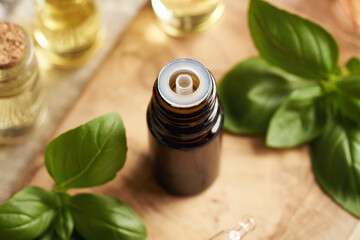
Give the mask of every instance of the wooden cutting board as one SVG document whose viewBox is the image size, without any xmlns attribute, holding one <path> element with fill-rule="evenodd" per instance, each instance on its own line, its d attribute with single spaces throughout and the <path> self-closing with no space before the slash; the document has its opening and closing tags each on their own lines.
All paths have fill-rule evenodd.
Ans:
<svg viewBox="0 0 360 240">
<path fill-rule="evenodd" d="M 360 222 L 333 202 L 317 185 L 313 176 L 307 146 L 286 150 L 276 150 L 265 147 L 263 137 L 242 137 L 224 133 L 221 172 L 216 182 L 205 192 L 196 196 L 183 198 L 169 195 L 156 184 L 150 171 L 148 160 L 149 152 L 147 130 L 145 118 L 146 108 L 151 96 L 153 83 L 162 67 L 171 60 L 183 57 L 192 58 L 201 62 L 213 72 L 218 81 L 228 69 L 241 60 L 257 54 L 251 40 L 247 25 L 247 11 L 248 1 L 228 0 L 225 13 L 220 23 L 213 29 L 205 34 L 190 38 L 172 38 L 163 33 L 156 24 L 150 4 L 144 8 L 118 41 L 117 45 L 93 77 L 80 97 L 57 130 L 56 136 L 93 118 L 111 111 L 118 111 L 122 116 L 125 123 L 129 148 L 127 160 L 124 168 L 113 181 L 103 186 L 84 190 L 91 192 L 117 197 L 133 207 L 143 219 L 148 229 L 149 240 L 190 240 L 207 239 L 220 230 L 234 225 L 242 215 L 251 215 L 257 220 L 257 228 L 245 239 L 302 240 L 318 239 L 323 240 L 360 239 Z M 324 26 L 336 37 L 341 49 L 341 64 L 352 55 L 360 55 L 360 37 L 341 16 L 341 11 L 333 0 L 271 0 L 277 5 L 311 18 Z M 42 152 L 20 182 L 20 186 L 34 185 L 51 189 L 53 182 L 45 170 Z"/>
</svg>

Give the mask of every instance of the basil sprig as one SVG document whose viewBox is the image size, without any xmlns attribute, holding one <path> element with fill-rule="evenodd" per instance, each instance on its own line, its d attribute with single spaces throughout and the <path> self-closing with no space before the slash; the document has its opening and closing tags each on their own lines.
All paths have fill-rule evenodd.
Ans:
<svg viewBox="0 0 360 240">
<path fill-rule="evenodd" d="M 250 31 L 254 42 L 261 56 L 249 59 L 238 64 L 227 73 L 219 84 L 218 93 L 223 104 L 225 115 L 225 128 L 229 131 L 236 134 L 266 134 L 266 145 L 275 148 L 286 148 L 298 146 L 309 142 L 313 169 L 316 179 L 324 191 L 340 205 L 355 216 L 360 218 L 360 60 L 355 57 L 350 59 L 344 68 L 338 67 L 338 58 L 339 52 L 336 41 L 327 31 L 320 26 L 306 19 L 277 8 L 263 0 L 251 0 L 248 15 Z"/>
<path fill-rule="evenodd" d="M 11 199 L 0 206 L 0 240 L 84 240 L 97 240 L 101 239 L 122 240 L 145 240 L 147 235 L 145 226 L 139 216 L 128 206 L 115 198 L 91 194 L 80 194 L 72 196 L 66 192 L 71 188 L 82 188 L 100 185 L 112 180 L 125 163 L 127 149 L 125 131 L 121 117 L 116 113 L 109 113 L 65 133 L 54 139 L 47 147 L 45 153 L 45 162 L 48 171 L 57 184 L 51 193 L 37 187 L 27 187 L 14 195 Z"/>
</svg>

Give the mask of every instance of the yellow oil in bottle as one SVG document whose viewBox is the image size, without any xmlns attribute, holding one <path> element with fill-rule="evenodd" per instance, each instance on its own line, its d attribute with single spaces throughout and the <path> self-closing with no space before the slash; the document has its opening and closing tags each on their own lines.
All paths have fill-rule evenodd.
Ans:
<svg viewBox="0 0 360 240">
<path fill-rule="evenodd" d="M 44 103 L 39 76 L 39 73 L 35 56 L 33 43 L 31 37 L 21 27 L 11 23 L 0 22 L 0 57 L 0 144 L 16 143 L 28 136 L 44 118 L 45 112 L 43 107 Z"/>
<path fill-rule="evenodd" d="M 83 63 L 90 57 L 96 48 L 99 38 L 100 27 L 98 13 L 95 5 L 94 0 L 37 0 L 37 12 L 35 22 L 34 36 L 38 44 L 42 49 L 48 59 L 54 64 L 62 66 L 75 66 Z"/>
<path fill-rule="evenodd" d="M 158 18 L 160 27 L 168 34 L 174 36 L 182 36 L 204 31 L 208 29 L 214 25 L 222 15 L 224 8 L 224 4 L 223 0 L 152 0 L 152 4 L 155 14 Z"/>
<path fill-rule="evenodd" d="M 19 75 L 17 81 L 21 81 L 21 78 L 26 78 L 25 80 L 24 86 L 16 87 L 16 90 L 12 89 L 6 93 L 0 93 L 0 143 L 8 143 L 17 142 L 20 138 L 28 133 L 42 120 L 44 112 L 42 110 L 43 101 L 40 84 L 38 80 L 38 74 L 37 70 L 30 72 L 31 68 L 27 75 Z"/>
</svg>

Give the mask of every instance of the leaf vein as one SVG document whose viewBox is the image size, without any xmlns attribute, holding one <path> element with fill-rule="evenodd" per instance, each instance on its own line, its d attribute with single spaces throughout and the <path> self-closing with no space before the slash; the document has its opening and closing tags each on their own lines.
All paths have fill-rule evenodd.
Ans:
<svg viewBox="0 0 360 240">
<path fill-rule="evenodd" d="M 42 218 L 43 216 L 54 212 L 52 211 L 54 210 L 50 209 L 49 210 L 44 212 L 38 216 L 34 218 L 31 218 L 30 221 L 23 223 L 19 225 L 10 227 L 2 228 L 0 229 L 3 230 L 11 230 L 23 227 L 27 227 L 26 226 L 31 224 L 38 219 Z M 26 216 L 25 213 L 24 215 Z"/>
<path fill-rule="evenodd" d="M 110 223 L 97 219 L 96 216 L 92 215 L 80 208 L 78 206 L 71 203 L 68 203 L 68 205 L 72 207 L 80 212 L 81 212 L 85 215 L 89 216 L 90 217 L 94 220 L 102 223 L 107 226 L 108 226 L 118 231 L 119 227 Z M 121 230 L 130 234 L 134 234 L 142 235 L 142 233 L 140 232 L 134 231 L 136 230 L 131 230 L 131 231 L 125 228 L 120 228 Z"/>
<path fill-rule="evenodd" d="M 80 177 L 88 171 L 89 169 L 94 163 L 98 157 L 101 153 L 103 149 L 109 140 L 111 133 L 113 130 L 116 123 L 114 122 L 113 122 L 110 128 L 109 133 L 106 137 L 103 144 L 100 147 L 94 156 L 90 161 L 88 165 L 76 175 L 74 177 L 70 178 L 66 181 L 60 184 L 63 188 L 64 187 L 70 183 L 74 181 Z"/>
</svg>

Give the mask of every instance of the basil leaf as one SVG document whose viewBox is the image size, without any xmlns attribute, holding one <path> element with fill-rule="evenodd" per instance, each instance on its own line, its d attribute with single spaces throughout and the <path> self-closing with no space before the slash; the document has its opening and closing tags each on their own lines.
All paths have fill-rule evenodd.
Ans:
<svg viewBox="0 0 360 240">
<path fill-rule="evenodd" d="M 51 228 L 41 236 L 35 239 L 38 240 L 62 240 L 56 233 L 54 229 Z M 75 232 L 73 232 L 73 233 L 69 239 L 70 240 L 85 240 Z"/>
<path fill-rule="evenodd" d="M 327 126 L 325 130 L 321 136 L 310 144 L 310 149 L 313 171 L 318 182 L 324 191 L 340 205 L 355 216 L 359 218 L 360 216 L 360 129 L 352 125 L 339 122 L 333 122 Z"/>
<path fill-rule="evenodd" d="M 90 194 L 80 194 L 71 198 L 68 205 L 74 219 L 76 231 L 83 237 L 88 240 L 110 239 L 115 240 L 141 240 L 146 239 L 147 234 L 146 229 L 142 221 L 132 209 L 117 199 L 109 197 Z"/>
<path fill-rule="evenodd" d="M 80 235 L 75 232 L 74 232 L 71 237 L 70 240 L 84 240 Z"/>
<path fill-rule="evenodd" d="M 341 93 L 338 93 L 336 97 L 338 103 L 338 107 L 343 115 L 349 118 L 358 123 L 360 123 L 360 100 L 358 99 L 354 99 L 348 96 Z"/>
<path fill-rule="evenodd" d="M 50 174 L 58 185 L 58 189 L 77 188 L 90 187 L 100 185 L 113 179 L 118 171 L 123 167 L 125 161 L 127 148 L 126 143 L 125 131 L 121 117 L 116 113 L 109 113 L 65 133 L 53 140 L 46 149 L 45 156 L 45 160 L 46 166 Z"/>
<path fill-rule="evenodd" d="M 355 57 L 351 58 L 346 64 L 346 68 L 351 72 L 349 73 L 356 74 L 360 74 L 360 59 L 359 59 Z"/>
<path fill-rule="evenodd" d="M 266 141 L 267 146 L 278 148 L 283 148 L 294 147 L 305 143 L 315 138 L 320 135 L 326 122 L 326 110 L 322 103 L 320 98 L 324 93 L 319 85 L 311 85 L 294 90 L 289 97 L 276 112 L 272 118 L 267 132 Z"/>
<path fill-rule="evenodd" d="M 74 226 L 74 222 L 70 212 L 67 207 L 64 207 L 60 208 L 57 215 L 55 219 L 54 226 L 55 230 L 57 234 L 62 240 L 66 240 L 70 239 L 71 236 L 73 231 Z"/>
<path fill-rule="evenodd" d="M 286 103 L 289 107 L 290 105 L 295 107 L 313 105 L 314 101 L 318 99 L 324 95 L 322 88 L 317 84 L 312 83 L 297 89 L 292 92 L 286 101 Z"/>
<path fill-rule="evenodd" d="M 23 240 L 31 240 L 41 235 L 50 225 L 55 215 L 56 204 L 55 199 L 52 194 L 40 188 L 34 187 L 27 187 L 22 190 L 13 196 L 11 199 L 0 206 L 0 239 Z"/>
<path fill-rule="evenodd" d="M 281 103 L 291 91 L 291 81 L 296 81 L 293 77 L 274 67 L 261 58 L 251 58 L 237 65 L 224 76 L 218 87 L 218 94 L 224 109 L 225 117 L 224 125 L 227 130 L 233 133 L 240 134 L 258 134 L 265 133 L 267 128 L 268 123 L 272 115 Z M 286 79 L 292 79 L 289 81 Z"/>
<path fill-rule="evenodd" d="M 51 228 L 47 230 L 44 234 L 37 238 L 35 239 L 38 240 L 62 240 L 56 233 L 54 230 L 54 229 Z"/>
<path fill-rule="evenodd" d="M 252 37 L 255 44 L 262 57 L 271 63 L 282 68 L 287 71 L 306 78 L 315 79 L 320 79 L 327 78 L 329 74 L 338 70 L 337 64 L 338 58 L 338 47 L 334 39 L 328 32 L 318 25 L 310 21 L 295 15 L 279 9 L 264 1 L 260 0 L 251 0 L 249 11 L 249 25 Z"/>
<path fill-rule="evenodd" d="M 337 89 L 349 96 L 349 97 L 358 98 L 360 99 L 360 74 L 356 75 L 352 75 L 348 76 L 341 80 L 336 82 L 336 85 Z"/>
</svg>

